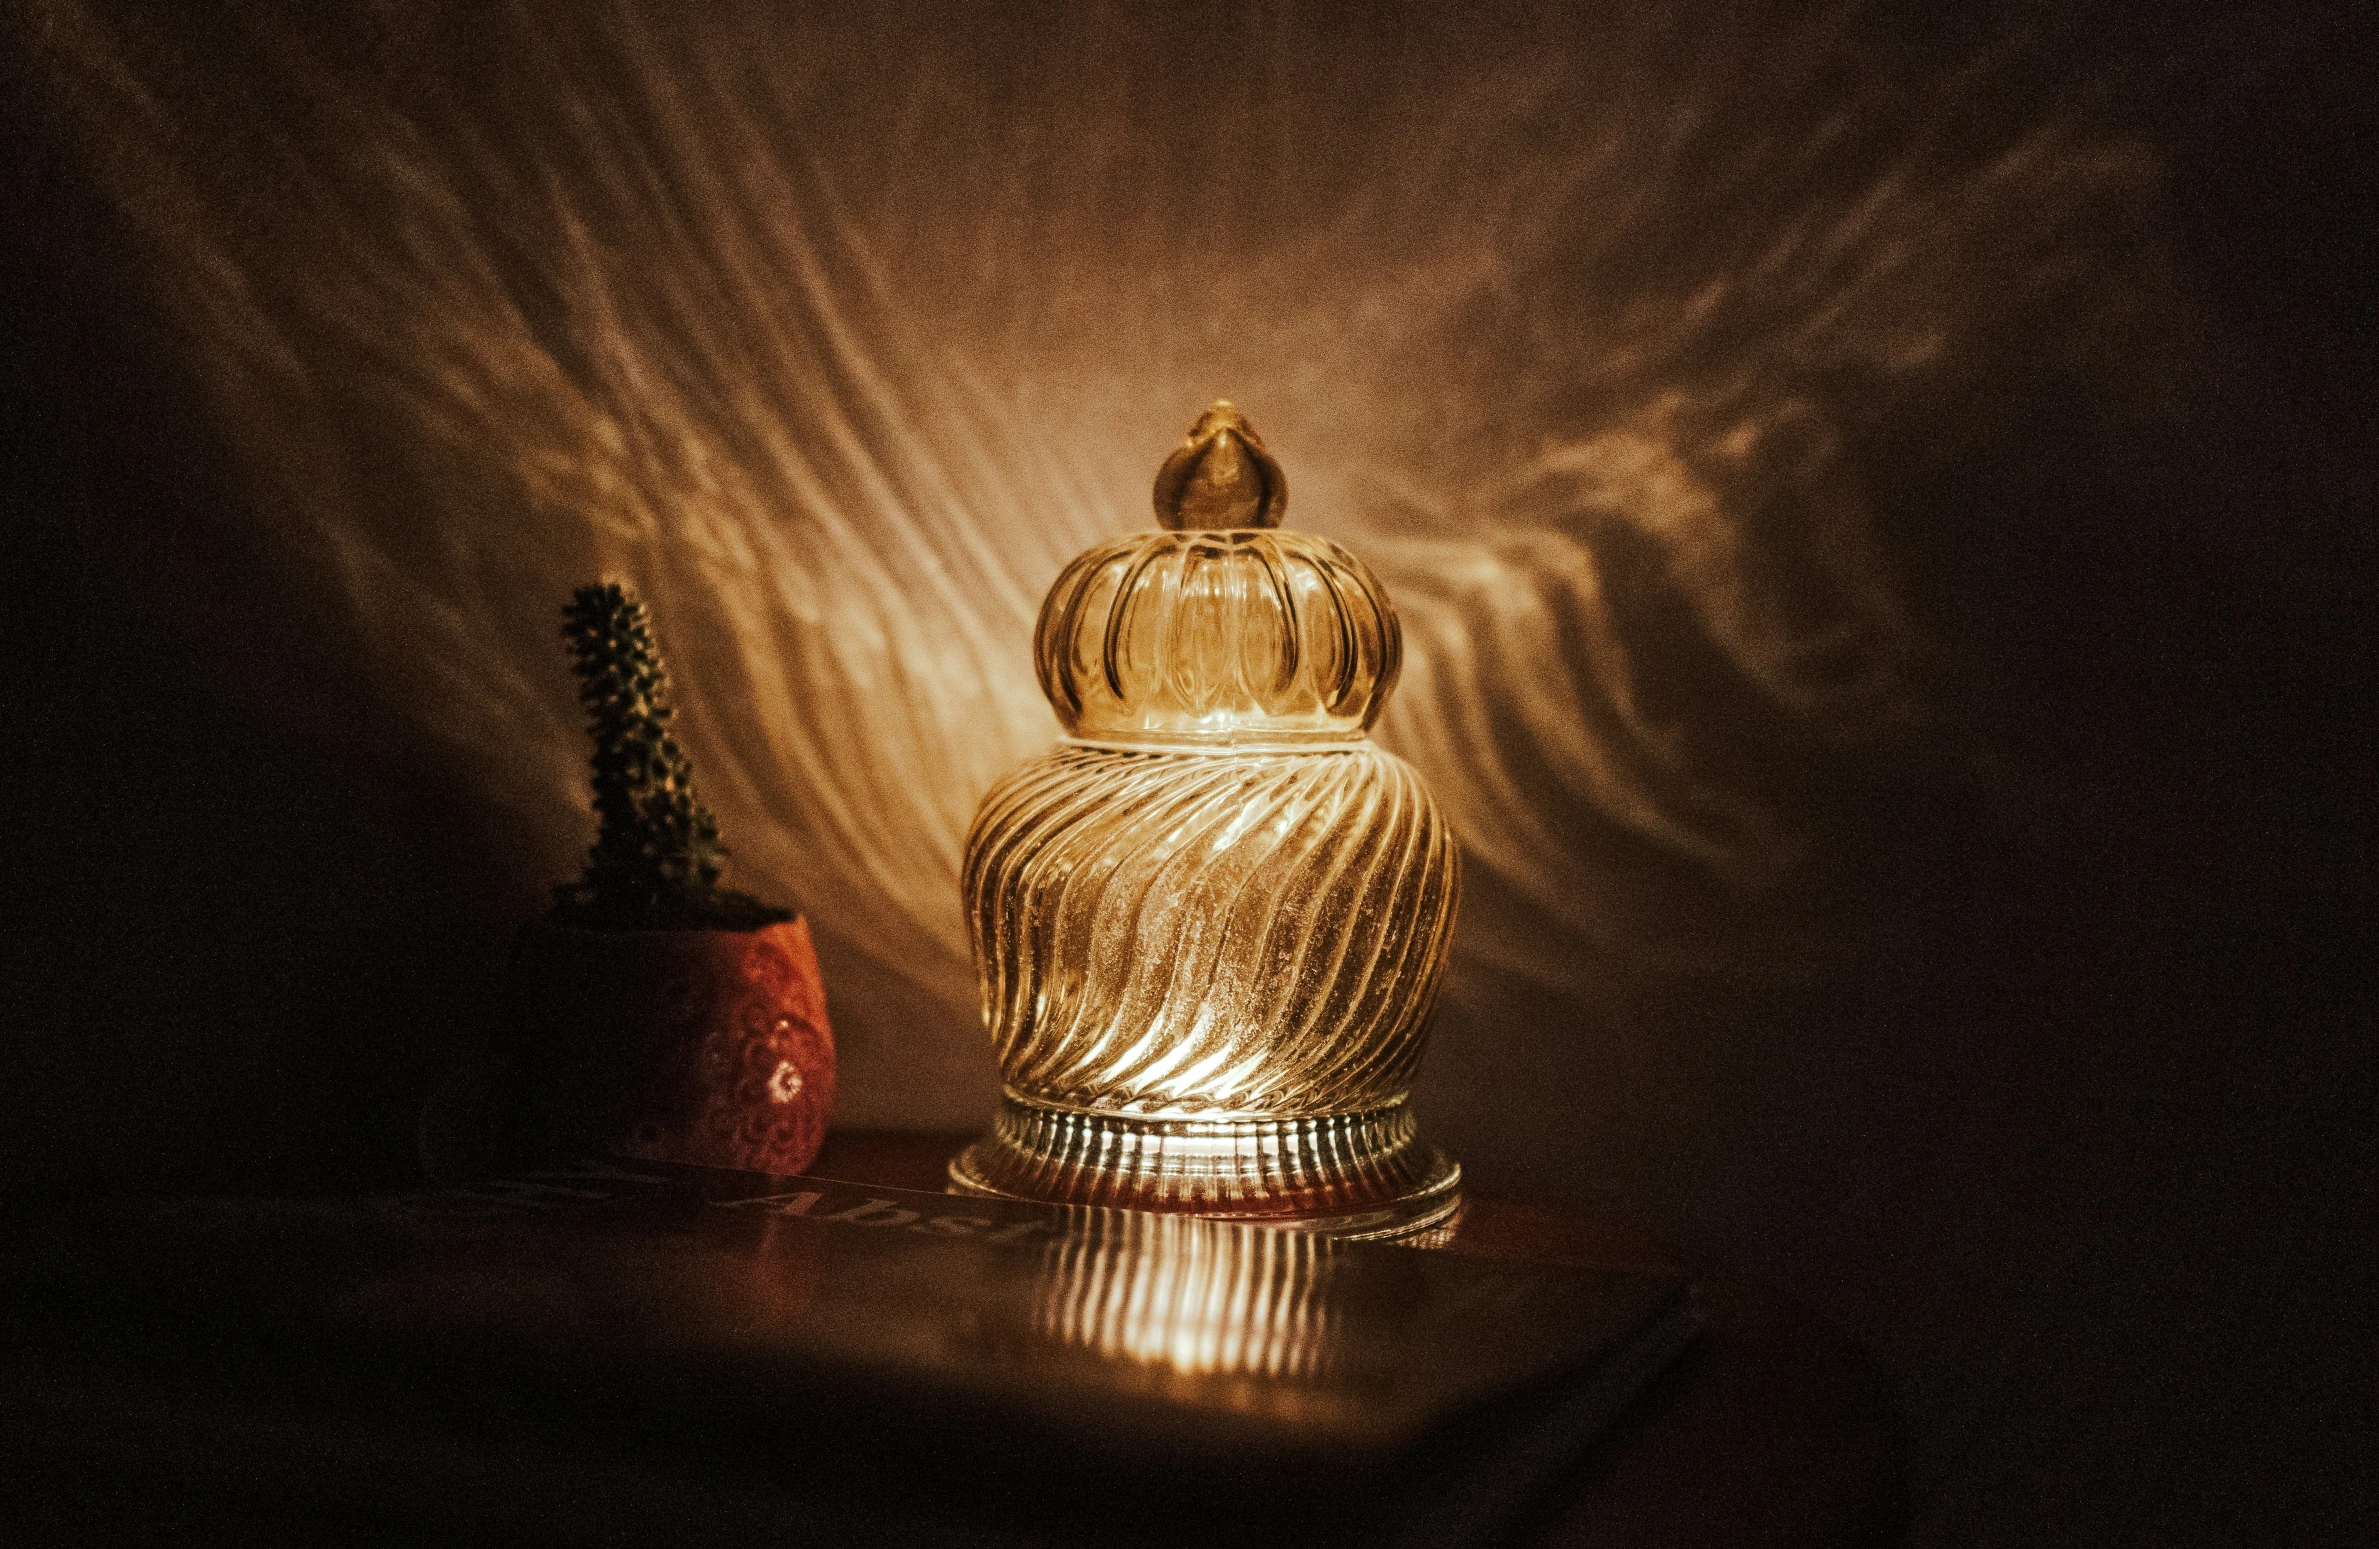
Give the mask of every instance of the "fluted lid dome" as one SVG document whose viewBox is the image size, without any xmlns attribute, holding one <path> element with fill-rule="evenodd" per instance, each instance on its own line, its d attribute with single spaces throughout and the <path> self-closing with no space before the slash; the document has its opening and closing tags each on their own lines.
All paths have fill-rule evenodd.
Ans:
<svg viewBox="0 0 2379 1549">
<path fill-rule="evenodd" d="M 1400 628 L 1385 592 L 1361 561 L 1329 539 L 1277 527 L 1287 499 L 1285 478 L 1244 418 L 1225 400 L 1206 412 L 1157 476 L 1154 501 L 1162 530 L 1102 544 L 1079 557 L 1061 574 L 1044 603 L 1036 632 L 1035 658 L 1041 684 L 1069 735 L 1083 741 L 1159 747 L 1293 746 L 1358 741 L 1365 735 L 1394 685 L 1401 661 Z"/>
</svg>

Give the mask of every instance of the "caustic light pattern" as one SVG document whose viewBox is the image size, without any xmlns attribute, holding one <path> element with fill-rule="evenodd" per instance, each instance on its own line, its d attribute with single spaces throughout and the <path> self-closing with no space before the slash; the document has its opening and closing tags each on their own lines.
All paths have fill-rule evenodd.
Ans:
<svg viewBox="0 0 2379 1549">
<path fill-rule="evenodd" d="M 1065 1346 L 1190 1375 L 1255 1375 L 1296 1380 L 1327 1372 L 1333 1332 L 1327 1300 L 1319 1295 L 1333 1244 L 1326 1238 L 1189 1217 L 1135 1214 L 1110 1218 L 1102 1232 L 1077 1235 L 1045 1249 L 1035 1314 L 1035 1329 Z M 1283 1398 L 1267 1388 L 1261 1396 L 1278 1403 Z"/>
<path fill-rule="evenodd" d="M 1886 71 L 1861 44 L 1864 13 L 1824 7 L 1375 7 L 1347 27 L 1330 10 L 595 4 L 382 4 L 343 21 L 271 0 L 199 11 L 33 0 L 7 33 L 125 216 L 155 295 L 239 450 L 292 586 L 335 603 L 386 693 L 562 871 L 583 840 L 574 713 L 548 640 L 552 602 L 593 573 L 634 578 L 680 664 L 681 722 L 747 884 L 805 907 L 835 963 L 854 1118 L 887 1118 L 934 1059 L 972 1058 L 976 991 L 956 889 L 969 817 L 985 790 L 1053 734 L 1028 651 L 1037 604 L 1070 556 L 1144 524 L 1147 460 L 1186 406 L 1233 395 L 1298 473 L 1301 526 L 1342 539 L 1380 571 L 1404 618 L 1403 687 L 1375 734 L 1419 769 L 1520 929 L 1469 929 L 1470 959 L 1557 984 L 1644 918 L 1625 906 L 1645 868 L 1753 888 L 1797 863 L 1803 794 L 1833 769 L 1925 755 L 1941 736 L 1919 643 L 1876 547 L 1848 444 L 2030 338 L 2085 371 L 2139 361 L 2155 290 L 2152 156 L 2094 124 L 2085 90 L 2040 90 L 2023 42 L 1900 36 Z M 1296 672 L 1325 720 L 1341 671 L 1320 634 Z M 1158 1091 L 1170 1077 L 1113 1046 L 1084 1069 Z M 1292 816 L 1329 796 L 1288 782 L 1271 796 Z M 1933 415 L 1933 442 L 1971 434 L 1973 415 Z"/>
</svg>

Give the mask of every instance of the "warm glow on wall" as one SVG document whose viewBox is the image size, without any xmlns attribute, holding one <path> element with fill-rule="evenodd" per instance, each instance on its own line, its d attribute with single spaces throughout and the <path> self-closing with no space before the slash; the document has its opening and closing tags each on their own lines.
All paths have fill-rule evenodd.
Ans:
<svg viewBox="0 0 2379 1549">
<path fill-rule="evenodd" d="M 1362 551 L 1402 610 L 1405 677 L 1378 740 L 1420 769 L 1512 929 L 1475 914 L 1466 960 L 1544 981 L 1574 980 L 1592 944 L 1645 937 L 1642 874 L 1759 881 L 1792 865 L 1805 772 L 1929 745 L 1918 655 L 1840 450 L 1868 410 L 1954 374 L 2013 314 L 2089 270 L 2068 261 L 2078 215 L 2140 196 L 2154 167 L 2055 108 L 1945 138 L 1993 67 L 1948 57 L 1883 91 L 1823 15 L 1724 37 L 1629 6 L 1482 26 L 1430 7 L 1352 30 L 1254 12 L 1219 56 L 1202 19 L 1063 8 L 1039 16 L 742 4 L 396 8 L 362 53 L 266 6 L 159 40 L 169 21 L 61 1 L 42 13 L 49 77 L 149 253 L 151 278 L 248 460 L 295 587 L 338 601 L 401 711 L 454 750 L 533 749 L 516 760 L 467 759 L 485 801 L 534 829 L 557 862 L 576 848 L 577 733 L 550 666 L 548 601 L 577 576 L 627 574 L 672 624 L 686 729 L 746 874 L 796 897 L 820 932 L 845 1048 L 844 1116 L 896 1120 L 981 1060 L 958 879 L 968 820 L 983 792 L 1055 731 L 1024 651 L 1039 600 L 1069 556 L 1139 525 L 1148 458 L 1186 406 L 1229 391 L 1298 472 L 1301 523 Z"/>
</svg>

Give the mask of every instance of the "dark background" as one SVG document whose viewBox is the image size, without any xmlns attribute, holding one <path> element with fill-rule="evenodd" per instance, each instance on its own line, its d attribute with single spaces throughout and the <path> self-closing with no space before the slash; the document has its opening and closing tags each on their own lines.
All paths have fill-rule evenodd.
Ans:
<svg viewBox="0 0 2379 1549">
<path fill-rule="evenodd" d="M 1900 948 L 1826 991 L 1735 986 L 1640 1015 L 1729 1030 L 1708 1068 L 1679 1077 L 1745 1175 L 1717 1193 L 1663 1185 L 1656 1123 L 1642 1171 L 1613 1179 L 1565 1165 L 1562 1137 L 1501 1132 L 1492 1087 L 1447 1089 L 1443 1123 L 1488 1186 L 1551 1198 L 1599 1196 L 1648 1213 L 1848 1321 L 1911 1389 L 1921 1425 L 1918 1525 L 1922 1542 L 2367 1543 L 2379 1514 L 2372 1487 L 2370 878 L 2372 486 L 2371 102 L 2364 40 L 2311 7 L 2091 12 L 2074 45 L 2155 65 L 2140 124 L 2167 159 L 2178 248 L 2210 315 L 2219 364 L 2218 434 L 2199 461 L 2147 483 L 2117 475 L 2075 398 L 2045 378 L 1991 458 L 1901 481 L 1881 520 L 1919 610 L 1975 664 L 2009 756 L 2042 774 L 2046 813 L 1958 838 L 1903 881 Z M 417 1097 L 482 1016 L 507 929 L 537 902 L 509 838 L 443 763 L 373 722 L 363 665 L 282 585 L 194 383 L 143 305 L 127 237 L 55 129 L 14 96 L 0 131 L 8 497 L 6 614 L 0 1160 L 13 1189 L 342 1186 L 404 1177 Z M 1768 1100 L 1757 1063 L 1778 1033 L 1820 1016 L 1866 1029 L 1825 1044 L 1853 1063 L 1856 1105 Z M 1519 991 L 1456 1041 L 1472 1057 L 1531 1009 Z M 1991 519 L 1925 524 L 1926 482 Z"/>
</svg>

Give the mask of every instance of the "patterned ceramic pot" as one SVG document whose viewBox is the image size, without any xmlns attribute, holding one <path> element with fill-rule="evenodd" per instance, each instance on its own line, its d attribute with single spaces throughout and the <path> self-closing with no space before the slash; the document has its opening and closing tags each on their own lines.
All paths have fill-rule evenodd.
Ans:
<svg viewBox="0 0 2379 1549">
<path fill-rule="evenodd" d="M 805 919 L 750 930 L 591 931 L 535 920 L 516 939 L 508 988 L 515 1048 L 507 1079 L 509 1150 L 526 1158 L 593 1152 L 789 1175 L 806 1168 L 823 1142 L 835 1090 L 835 1056 L 820 973 Z"/>
</svg>

